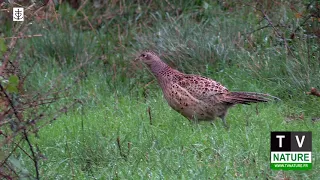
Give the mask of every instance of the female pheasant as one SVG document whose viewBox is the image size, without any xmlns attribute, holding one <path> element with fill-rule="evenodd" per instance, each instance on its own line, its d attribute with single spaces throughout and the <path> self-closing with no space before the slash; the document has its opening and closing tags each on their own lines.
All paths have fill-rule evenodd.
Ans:
<svg viewBox="0 0 320 180">
<path fill-rule="evenodd" d="M 208 78 L 197 75 L 187 74 L 182 73 L 170 67 L 162 61 L 158 55 L 152 51 L 147 50 L 141 53 L 138 59 L 139 59 L 146 64 L 156 78 L 163 92 L 165 98 L 170 106 L 175 110 L 190 120 L 207 120 L 211 121 L 218 117 L 222 119 L 224 126 L 227 126 L 225 117 L 229 108 L 236 104 L 247 104 L 261 102 L 267 102 L 276 97 L 266 94 L 251 92 L 231 92 L 225 87 L 220 84 L 220 83 Z"/>
</svg>

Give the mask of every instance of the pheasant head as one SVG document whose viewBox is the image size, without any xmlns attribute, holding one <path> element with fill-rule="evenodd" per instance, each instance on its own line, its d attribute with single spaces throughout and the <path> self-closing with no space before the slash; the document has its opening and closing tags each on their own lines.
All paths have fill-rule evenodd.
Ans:
<svg viewBox="0 0 320 180">
<path fill-rule="evenodd" d="M 164 70 L 163 69 L 167 67 L 167 66 L 160 58 L 155 52 L 149 50 L 145 50 L 147 51 L 144 51 L 139 55 L 138 59 L 148 66 L 148 67 L 152 72 L 152 73 L 156 75 L 160 72 Z"/>
</svg>

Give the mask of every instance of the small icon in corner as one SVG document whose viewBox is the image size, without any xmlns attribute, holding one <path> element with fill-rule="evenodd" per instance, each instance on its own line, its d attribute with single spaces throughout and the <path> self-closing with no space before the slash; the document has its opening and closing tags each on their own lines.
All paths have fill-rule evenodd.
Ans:
<svg viewBox="0 0 320 180">
<path fill-rule="evenodd" d="M 13 21 L 24 21 L 24 9 L 23 8 L 19 8 L 15 7 L 14 9 L 13 7 Z"/>
</svg>

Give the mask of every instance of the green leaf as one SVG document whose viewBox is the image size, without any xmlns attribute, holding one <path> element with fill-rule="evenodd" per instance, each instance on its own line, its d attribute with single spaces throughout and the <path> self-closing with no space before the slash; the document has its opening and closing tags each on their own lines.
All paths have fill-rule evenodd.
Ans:
<svg viewBox="0 0 320 180">
<path fill-rule="evenodd" d="M 19 80 L 17 76 L 16 75 L 12 75 L 9 77 L 9 81 L 6 88 L 9 93 L 18 93 L 18 89 L 17 87 L 19 83 Z"/>
<path fill-rule="evenodd" d="M 9 84 L 18 85 L 19 83 L 19 78 L 15 75 L 11 75 L 9 78 Z"/>
<path fill-rule="evenodd" d="M 8 84 L 7 87 L 7 91 L 10 93 L 18 93 L 18 91 L 17 87 L 12 85 L 13 84 Z"/>
<path fill-rule="evenodd" d="M 0 56 L 2 56 L 4 52 L 8 51 L 7 50 L 7 47 L 5 43 L 5 40 L 2 38 L 0 38 Z"/>
</svg>

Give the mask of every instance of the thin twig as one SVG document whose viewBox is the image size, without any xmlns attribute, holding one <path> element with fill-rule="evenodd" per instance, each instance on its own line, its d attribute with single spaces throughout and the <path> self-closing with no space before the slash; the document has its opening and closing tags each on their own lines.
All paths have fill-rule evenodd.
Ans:
<svg viewBox="0 0 320 180">
<path fill-rule="evenodd" d="M 151 109 L 149 105 L 147 110 L 149 117 L 150 125 L 152 125 L 152 122 Z"/>
<path fill-rule="evenodd" d="M 242 35 L 246 35 L 254 33 L 263 29 L 271 27 L 269 24 L 264 26 L 263 26 L 256 29 L 252 31 L 247 33 L 243 33 Z"/>
<path fill-rule="evenodd" d="M 32 131 L 35 132 L 39 131 L 39 129 L 40 129 L 47 125 L 51 123 L 55 120 L 62 115 L 64 114 L 60 113 L 61 112 L 66 109 L 69 109 L 76 104 L 80 102 L 77 100 L 70 105 L 68 107 L 64 107 L 60 108 L 60 109 L 57 114 L 55 114 L 53 118 L 50 120 L 46 122 L 40 126 L 38 127 L 34 130 Z M 46 115 L 43 115 L 40 117 L 44 118 L 48 116 L 50 115 L 44 116 Z"/>
<path fill-rule="evenodd" d="M 10 157 L 15 151 L 19 146 L 17 145 L 20 144 L 20 143 L 23 139 L 24 138 L 20 139 L 21 140 L 17 143 L 15 143 L 15 146 L 6 157 L 2 162 L 1 161 L 0 167 L 4 167 L 3 166 Z M 26 153 L 28 156 L 30 155 Z"/>
<path fill-rule="evenodd" d="M 88 16 L 86 16 L 86 14 L 82 11 L 81 10 L 82 15 L 86 18 L 85 19 L 88 23 L 92 31 L 96 34 L 96 30 L 95 29 L 89 20 Z"/>
<path fill-rule="evenodd" d="M 240 35 L 246 35 L 251 34 L 266 28 L 272 28 L 272 25 L 271 27 L 269 23 L 268 25 L 263 26 L 251 31 L 247 33 L 243 33 Z M 278 25 L 274 25 L 274 27 L 286 27 L 284 26 Z"/>
<path fill-rule="evenodd" d="M 80 10 L 82 10 L 83 7 L 87 4 L 88 0 L 85 0 L 80 6 L 77 10 L 73 17 L 75 17 Z"/>
<path fill-rule="evenodd" d="M 300 25 L 293 31 L 294 33 L 298 31 L 300 27 L 305 25 L 305 23 L 312 17 L 311 13 L 310 15 L 308 15 Z"/>
<path fill-rule="evenodd" d="M 126 159 L 127 158 L 125 154 L 123 154 L 121 147 L 120 138 L 118 135 L 117 140 L 117 144 L 119 149 L 120 155 Z"/>
<path fill-rule="evenodd" d="M 287 42 L 284 36 L 280 34 L 276 28 L 273 24 L 271 20 L 265 12 L 261 10 L 261 11 L 263 14 L 265 18 L 272 27 L 274 30 L 274 31 L 278 37 L 280 37 L 284 42 L 284 43 L 286 50 L 290 51 L 289 47 L 288 46 Z"/>
<path fill-rule="evenodd" d="M 39 180 L 40 178 L 39 170 L 38 165 L 38 159 L 34 151 L 34 148 L 30 141 L 28 137 L 27 131 L 25 129 L 23 132 L 25 139 L 27 142 L 33 158 L 32 159 L 34 163 L 36 174 L 36 179 Z"/>
<path fill-rule="evenodd" d="M 29 38 L 38 37 L 42 37 L 42 34 L 37 34 L 33 35 L 23 35 L 19 36 L 5 37 L 2 39 L 20 39 Z"/>
<path fill-rule="evenodd" d="M 11 53 L 11 51 L 9 51 L 13 49 L 11 49 L 7 51 L 4 55 L 4 60 L 1 67 L 0 68 L 0 75 L 1 77 L 3 73 L 6 68 L 9 61 L 9 56 Z M 13 48 L 14 47 L 16 43 L 17 39 L 18 38 L 14 38 L 12 40 L 11 38 L 10 46 L 11 44 Z"/>
<path fill-rule="evenodd" d="M 34 151 L 33 145 L 30 142 L 27 134 L 26 131 L 25 127 L 23 127 L 23 133 L 24 137 L 27 142 L 29 147 L 32 154 L 32 159 L 34 163 L 36 174 L 36 179 L 40 180 L 38 165 L 38 161 Z M 0 88 L 2 93 L 4 94 L 7 99 L 9 103 L 11 108 L 12 108 L 15 115 L 17 119 L 21 122 L 23 121 L 21 116 L 20 114 L 15 107 L 11 99 L 7 93 L 6 92 L 2 85 L 0 83 Z"/>
</svg>

